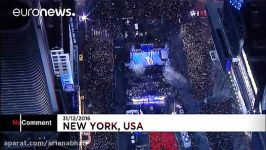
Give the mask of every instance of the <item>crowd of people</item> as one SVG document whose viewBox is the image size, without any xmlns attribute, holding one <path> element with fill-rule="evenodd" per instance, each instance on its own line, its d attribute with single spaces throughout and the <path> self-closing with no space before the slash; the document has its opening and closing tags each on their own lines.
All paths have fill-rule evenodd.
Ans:
<svg viewBox="0 0 266 150">
<path fill-rule="evenodd" d="M 233 100 L 232 98 L 223 98 L 219 101 L 211 102 L 205 104 L 201 106 L 201 113 L 204 114 L 232 114 L 234 113 Z M 232 133 L 224 132 L 207 132 L 206 135 L 207 138 L 211 149 L 213 150 L 220 149 L 233 150 L 233 138 L 231 134 Z"/>
<path fill-rule="evenodd" d="M 88 22 L 87 23 L 87 34 L 89 35 L 85 42 L 86 42 L 84 49 L 87 54 L 84 54 L 86 67 L 85 70 L 87 77 L 87 87 L 89 100 L 92 105 L 93 113 L 104 113 L 102 114 L 110 113 L 114 103 L 112 95 L 113 93 L 113 67 L 114 63 L 113 52 L 113 44 L 114 34 L 121 28 L 115 22 L 113 17 L 114 12 L 110 11 L 109 2 L 103 1 L 91 1 L 93 9 L 91 10 Z M 117 150 L 117 135 L 114 133 L 92 133 L 92 142 L 87 148 L 97 150 Z"/>
<path fill-rule="evenodd" d="M 201 113 L 204 114 L 234 114 L 235 110 L 233 106 L 233 99 L 228 97 L 229 98 L 224 97 L 222 98 L 221 99 L 221 100 L 213 102 L 209 102 L 202 105 L 201 108 Z"/>
<path fill-rule="evenodd" d="M 144 21 L 152 22 L 155 20 L 165 19 L 167 22 L 176 23 L 177 23 L 185 17 L 188 17 L 184 14 L 188 14 L 187 11 L 188 11 L 189 1 L 175 1 L 155 0 L 151 0 L 147 1 L 127 1 L 123 10 L 122 9 L 122 13 L 126 15 L 125 17 L 130 17 L 137 18 L 137 20 L 141 21 L 146 20 Z"/>
<path fill-rule="evenodd" d="M 188 77 L 190 80 L 192 84 L 192 90 L 194 99 L 199 100 L 204 100 L 213 87 L 213 81 L 211 73 L 211 60 L 208 51 L 208 47 L 206 42 L 202 40 L 202 36 L 206 30 L 207 26 L 203 25 L 201 22 L 196 19 L 193 20 L 181 26 L 181 35 L 183 40 L 185 53 L 186 57 L 187 71 Z"/>
<path fill-rule="evenodd" d="M 107 105 L 112 98 L 112 70 L 113 64 L 112 45 L 112 41 L 95 36 L 94 37 L 87 40 L 87 46 L 85 47 L 86 51 L 86 58 L 87 58 L 85 63 L 87 64 L 85 69 L 87 77 L 87 82 L 89 99 L 92 104 L 94 113 L 108 113 L 108 109 Z"/>
<path fill-rule="evenodd" d="M 94 113 L 108 113 L 108 107 L 112 100 L 112 90 L 113 48 L 113 40 L 117 33 L 121 34 L 126 21 L 124 18 L 130 18 L 132 23 L 150 23 L 163 20 L 168 23 L 178 26 L 186 22 L 186 18 L 189 17 L 189 1 L 150 0 L 146 1 L 123 0 L 111 1 L 90 0 L 91 9 L 89 25 L 94 27 L 90 30 L 92 35 L 88 38 L 85 49 L 86 53 L 85 55 L 88 68 L 84 69 L 87 71 L 87 82 L 89 99 L 92 104 Z M 202 24 L 196 21 L 192 21 L 183 25 L 181 28 L 181 33 L 187 58 L 188 76 L 192 83 L 193 93 L 195 99 L 199 100 L 203 100 L 212 87 L 212 83 L 210 79 L 210 67 L 208 63 L 209 58 L 206 44 L 202 41 L 201 36 L 205 28 Z M 160 79 L 156 77 L 158 70 L 148 70 L 151 74 L 140 77 L 131 77 L 132 88 L 127 91 L 131 97 L 144 95 L 153 92 L 155 89 L 159 94 L 169 94 L 170 89 L 166 81 L 162 81 L 163 77 L 162 72 L 159 73 Z M 117 149 L 117 138 L 115 133 L 95 133 L 92 137 L 92 143 L 89 145 L 90 149 L 99 149 L 103 150 L 108 149 Z M 178 149 L 173 133 L 150 133 L 152 149 L 165 149 L 167 150 Z M 141 82 L 137 84 L 136 80 L 141 80 Z M 108 35 L 108 38 L 104 37 Z"/>
<path fill-rule="evenodd" d="M 209 145 L 211 150 L 223 149 L 224 150 L 232 150 L 234 149 L 233 144 L 233 140 L 232 133 L 228 132 L 207 132 L 206 135 L 207 136 Z"/>
<path fill-rule="evenodd" d="M 88 77 L 87 76 L 88 94 L 91 102 L 93 106 L 94 112 L 99 113 L 107 113 L 107 104 L 112 98 L 112 78 L 113 56 L 112 52 L 113 46 L 113 40 L 119 31 L 121 34 L 122 29 L 125 24 L 124 18 L 129 18 L 133 19 L 133 22 L 152 22 L 155 20 L 165 20 L 165 22 L 170 22 L 176 24 L 174 25 L 180 24 L 180 20 L 185 20 L 184 18 L 188 17 L 189 7 L 189 1 L 166 1 L 162 0 L 136 1 L 121 0 L 115 1 L 103 1 L 93 0 L 89 2 L 88 1 L 87 6 L 90 11 L 88 18 L 88 25 L 90 33 L 91 34 L 87 41 L 85 49 L 86 53 L 88 68 L 86 68 Z M 161 85 L 154 83 L 155 87 Z M 143 84 L 142 83 L 143 87 L 147 84 Z"/>
<path fill-rule="evenodd" d="M 188 17 L 189 13 L 189 8 L 190 4 L 189 1 L 173 1 L 157 0 L 139 1 L 125 0 L 127 1 L 122 0 L 114 1 L 105 1 L 91 0 L 92 9 L 92 20 L 100 20 L 100 24 L 111 29 L 117 30 L 121 30 L 121 24 L 123 24 L 126 22 L 121 18 L 131 18 L 138 22 L 152 22 L 156 20 L 161 20 L 162 18 L 166 20 L 166 22 L 170 22 L 175 24 L 179 24 Z"/>
<path fill-rule="evenodd" d="M 128 82 L 128 84 L 127 95 L 129 99 L 134 98 L 141 98 L 150 95 L 165 96 L 166 98 L 169 94 L 170 96 L 170 86 L 164 79 L 164 77 L 162 73 L 162 67 L 158 66 L 152 66 L 145 68 L 145 73 L 141 75 L 137 75 L 133 72 L 129 70 L 129 72 L 127 72 Z"/>
<path fill-rule="evenodd" d="M 92 133 L 92 142 L 88 145 L 86 149 L 89 150 L 117 150 L 118 148 L 116 142 L 117 144 L 117 134 L 115 133 L 107 132 L 103 133 L 105 132 L 94 132 L 96 133 Z"/>
<path fill-rule="evenodd" d="M 88 5 L 90 12 L 88 24 L 90 30 L 91 37 L 87 39 L 86 53 L 88 68 L 86 68 L 87 73 L 87 77 L 88 93 L 91 102 L 95 113 L 108 113 L 108 108 L 106 108 L 108 103 L 112 98 L 112 76 L 113 56 L 112 52 L 113 46 L 112 41 L 116 33 L 120 32 L 125 24 L 125 20 L 122 18 L 133 18 L 134 22 L 141 22 L 149 20 L 160 20 L 163 15 L 164 20 L 165 19 L 169 21 L 175 21 L 179 19 L 185 15 L 181 15 L 185 10 L 188 11 L 188 9 L 183 8 L 188 6 L 188 2 L 174 1 L 126 1 L 122 0 L 118 1 L 105 1 L 91 0 Z M 154 83 L 155 87 L 161 85 L 157 83 Z M 144 86 L 147 84 L 143 84 L 143 88 Z"/>
</svg>

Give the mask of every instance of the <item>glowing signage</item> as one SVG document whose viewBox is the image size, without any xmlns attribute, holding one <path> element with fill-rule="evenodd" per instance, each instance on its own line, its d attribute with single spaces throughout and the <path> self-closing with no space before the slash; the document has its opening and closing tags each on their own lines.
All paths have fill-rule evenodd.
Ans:
<svg viewBox="0 0 266 150">
<path fill-rule="evenodd" d="M 130 100 L 134 103 L 132 104 L 163 104 L 165 103 L 164 99 L 165 101 L 165 96 L 145 96 L 147 97 L 137 98 L 133 98 Z"/>
<path fill-rule="evenodd" d="M 231 69 L 231 61 L 232 60 L 228 59 L 227 58 L 225 66 L 226 70 L 226 72 L 229 72 Z"/>
<path fill-rule="evenodd" d="M 62 86 L 64 90 L 64 91 L 68 92 L 72 92 L 75 91 L 74 86 L 73 80 L 71 72 L 65 72 L 61 73 L 61 78 Z"/>
<path fill-rule="evenodd" d="M 74 84 L 65 84 L 64 87 L 64 91 L 70 92 L 75 91 L 74 86 Z"/>
</svg>

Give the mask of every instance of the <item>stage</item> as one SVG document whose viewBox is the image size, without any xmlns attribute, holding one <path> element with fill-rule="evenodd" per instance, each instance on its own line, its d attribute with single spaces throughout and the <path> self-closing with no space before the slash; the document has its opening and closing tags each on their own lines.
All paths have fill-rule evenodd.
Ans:
<svg viewBox="0 0 266 150">
<path fill-rule="evenodd" d="M 133 46 L 130 52 L 130 63 L 128 64 L 129 68 L 142 67 L 146 67 L 154 65 L 165 65 L 166 61 L 168 58 L 168 47 L 158 48 L 154 48 L 153 44 L 141 44 L 141 48 L 139 49 L 135 49 Z"/>
</svg>

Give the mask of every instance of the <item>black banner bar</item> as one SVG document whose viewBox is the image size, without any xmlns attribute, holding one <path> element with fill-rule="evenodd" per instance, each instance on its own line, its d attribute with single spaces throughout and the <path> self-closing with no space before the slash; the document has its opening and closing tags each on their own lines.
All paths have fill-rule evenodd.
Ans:
<svg viewBox="0 0 266 150">
<path fill-rule="evenodd" d="M 22 131 L 57 131 L 57 116 L 55 115 L 22 115 L 21 123 L 22 127 Z"/>
<path fill-rule="evenodd" d="M 21 118 L 21 122 L 20 119 L 20 115 L 0 115 L 0 131 L 20 131 L 20 124 L 21 126 L 21 131 L 57 131 L 57 116 L 55 115 L 22 115 Z"/>
<path fill-rule="evenodd" d="M 20 115 L 0 115 L 0 131 L 20 131 Z"/>
</svg>

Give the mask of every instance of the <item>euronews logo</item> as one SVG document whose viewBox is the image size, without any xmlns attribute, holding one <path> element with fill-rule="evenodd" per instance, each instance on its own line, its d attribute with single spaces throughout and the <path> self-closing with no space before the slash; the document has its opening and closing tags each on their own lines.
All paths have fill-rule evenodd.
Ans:
<svg viewBox="0 0 266 150">
<path fill-rule="evenodd" d="M 20 17 L 20 16 L 24 17 L 33 16 L 75 16 L 75 13 L 72 13 L 71 9 L 70 8 L 64 9 L 58 8 L 60 9 L 54 8 L 56 9 L 50 8 L 52 9 L 43 9 L 45 8 L 40 9 L 36 8 L 32 9 L 33 8 L 23 9 L 15 8 L 13 11 L 13 15 L 16 17 Z"/>
</svg>

